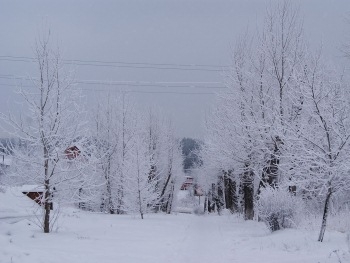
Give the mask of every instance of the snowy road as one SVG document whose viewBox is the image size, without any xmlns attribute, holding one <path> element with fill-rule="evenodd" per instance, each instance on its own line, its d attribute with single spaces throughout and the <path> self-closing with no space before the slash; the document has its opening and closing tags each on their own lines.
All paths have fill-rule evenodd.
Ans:
<svg viewBox="0 0 350 263">
<path fill-rule="evenodd" d="M 215 217 L 207 217 L 205 218 L 197 216 L 191 216 L 186 224 L 183 236 L 180 240 L 178 240 L 174 255 L 171 258 L 170 262 L 186 262 L 190 263 L 205 262 L 234 262 L 233 251 L 230 241 L 231 237 L 225 231 L 225 226 L 215 223 Z"/>
<path fill-rule="evenodd" d="M 147 215 L 144 221 L 135 216 L 123 216 L 81 212 L 76 210 L 67 210 L 62 214 L 59 224 L 59 229 L 58 233 L 42 234 L 35 225 L 26 219 L 10 224 L 6 222 L 0 221 L 0 263 L 63 263 L 95 263 L 99 262 L 106 263 L 212 263 L 228 263 L 239 262 L 259 263 L 263 262 L 274 263 L 297 263 L 339 262 L 335 251 L 348 261 L 347 247 L 344 234 L 338 233 L 327 233 L 325 243 L 318 243 L 314 233 L 297 230 L 285 230 L 270 234 L 262 223 L 254 222 L 245 222 L 233 216 L 198 216 L 189 214 L 167 215 L 159 214 Z"/>
</svg>

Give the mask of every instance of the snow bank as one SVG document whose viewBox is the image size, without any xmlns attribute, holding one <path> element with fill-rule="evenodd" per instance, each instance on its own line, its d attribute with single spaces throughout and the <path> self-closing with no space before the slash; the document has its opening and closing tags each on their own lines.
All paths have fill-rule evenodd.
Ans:
<svg viewBox="0 0 350 263">
<path fill-rule="evenodd" d="M 38 205 L 32 200 L 22 193 L 24 189 L 29 189 L 26 185 L 25 187 L 18 187 L 4 188 L 4 192 L 0 192 L 0 223 L 6 219 L 13 219 L 23 217 L 30 217 L 34 215 L 34 211 L 38 208 Z M 30 188 L 33 189 L 35 188 Z"/>
</svg>

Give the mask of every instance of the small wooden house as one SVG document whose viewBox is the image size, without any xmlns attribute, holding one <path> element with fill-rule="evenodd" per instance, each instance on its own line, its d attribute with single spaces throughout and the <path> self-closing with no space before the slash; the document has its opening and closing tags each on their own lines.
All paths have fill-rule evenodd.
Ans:
<svg viewBox="0 0 350 263">
<path fill-rule="evenodd" d="M 45 191 L 43 187 L 31 186 L 24 186 L 22 189 L 22 193 L 31 199 L 39 205 L 41 206 L 45 205 L 45 204 L 43 196 Z M 53 205 L 51 202 L 50 204 L 50 208 L 52 211 L 53 207 Z"/>
<path fill-rule="evenodd" d="M 67 159 L 72 160 L 77 158 L 81 153 L 80 149 L 76 146 L 74 146 L 76 145 L 72 146 L 66 149 L 64 153 Z"/>
<path fill-rule="evenodd" d="M 183 190 L 189 190 L 193 185 L 193 177 L 187 176 L 186 177 L 185 181 L 182 185 L 180 189 Z"/>
</svg>

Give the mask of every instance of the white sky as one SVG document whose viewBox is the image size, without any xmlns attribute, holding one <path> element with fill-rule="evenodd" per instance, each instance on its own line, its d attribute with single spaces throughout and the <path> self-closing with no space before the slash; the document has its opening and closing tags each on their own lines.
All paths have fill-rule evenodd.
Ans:
<svg viewBox="0 0 350 263">
<path fill-rule="evenodd" d="M 97 1 L 87 0 L 67 1 L 6 1 L 0 0 L 0 111 L 17 110 L 13 102 L 19 99 L 13 92 L 16 87 L 10 86 L 19 82 L 1 77 L 5 75 L 28 76 L 33 74 L 35 64 L 19 61 L 15 62 L 4 60 L 3 56 L 16 56 L 31 57 L 33 44 L 43 21 L 48 21 L 55 40 L 58 44 L 64 59 L 89 60 L 141 63 L 155 63 L 204 65 L 230 65 L 230 46 L 240 34 L 248 28 L 255 28 L 264 14 L 268 1 L 262 0 L 123 0 Z M 149 84 L 136 87 L 96 85 L 81 85 L 91 104 L 98 93 L 106 93 L 100 90 L 118 90 L 122 88 L 136 91 L 157 92 L 211 93 L 217 90 L 202 87 L 223 85 L 220 83 L 211 84 L 207 82 L 223 82 L 222 71 L 190 70 L 198 67 L 188 67 L 184 70 L 168 69 L 152 68 L 140 68 L 135 63 L 129 68 L 121 67 L 116 67 L 68 66 L 76 71 L 76 80 L 129 81 L 164 82 L 186 82 L 174 85 L 186 87 L 156 87 Z M 350 0 L 304 0 L 300 2 L 306 32 L 312 45 L 323 43 L 325 52 L 332 59 L 337 60 L 341 54 L 338 50 L 350 28 L 350 24 L 346 23 L 345 18 L 350 9 Z M 209 94 L 194 94 L 132 93 L 132 96 L 144 107 L 154 105 L 173 118 L 179 136 L 199 137 L 203 135 L 202 121 L 214 100 L 214 96 Z M 194 88 L 187 82 L 205 82 L 197 85 L 203 88 Z M 180 66 L 169 66 L 174 69 Z"/>
</svg>

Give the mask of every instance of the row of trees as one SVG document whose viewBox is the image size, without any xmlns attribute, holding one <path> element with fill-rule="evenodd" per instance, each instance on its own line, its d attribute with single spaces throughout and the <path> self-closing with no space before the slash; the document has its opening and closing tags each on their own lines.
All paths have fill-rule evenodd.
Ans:
<svg viewBox="0 0 350 263">
<path fill-rule="evenodd" d="M 174 130 L 171 122 L 161 119 L 160 115 L 151 110 L 145 116 L 136 112 L 135 107 L 126 97 L 124 93 L 114 100 L 107 99 L 107 103 L 99 103 L 95 112 L 92 128 L 95 148 L 94 156 L 100 161 L 99 166 L 103 176 L 105 191 L 102 190 L 103 210 L 110 213 L 123 214 L 136 208 L 143 218 L 144 212 L 154 209 L 170 213 L 171 209 L 176 178 L 182 175 L 182 156 L 179 141 L 175 139 Z"/>
<path fill-rule="evenodd" d="M 331 198 L 350 189 L 350 160 L 348 156 L 350 148 L 350 103 L 348 85 L 340 74 L 323 60 L 321 51 L 312 52 L 306 43 L 298 9 L 289 0 L 268 9 L 262 28 L 252 37 L 248 34 L 243 35 L 234 47 L 232 56 L 233 66 L 227 77 L 227 91 L 218 95 L 217 104 L 207 121 L 207 134 L 206 143 L 202 150 L 205 173 L 213 175 L 202 179 L 206 182 L 208 193 L 215 183 L 221 191 L 210 191 L 227 199 L 233 209 L 244 211 L 246 219 L 253 219 L 256 212 L 254 205 L 259 200 L 259 193 L 267 187 L 288 189 L 294 194 L 301 196 L 306 200 L 316 200 L 323 203 L 323 217 L 319 240 L 323 240 Z"/>
<path fill-rule="evenodd" d="M 58 50 L 53 50 L 50 44 L 50 33 L 41 36 L 36 42 L 35 53 L 39 76 L 31 78 L 33 87 L 19 89 L 24 106 L 19 118 L 14 114 L 1 113 L 1 119 L 5 122 L 12 139 L 1 144 L 2 150 L 12 157 L 12 164 L 6 178 L 8 184 L 28 184 L 35 185 L 34 191 L 43 191 L 40 202 L 43 204 L 42 215 L 38 217 L 40 225 L 45 233 L 50 232 L 57 217 L 57 209 L 51 210 L 51 203 L 73 203 L 84 209 L 114 214 L 139 213 L 143 219 L 144 213 L 151 211 L 162 211 L 171 213 L 174 191 L 177 178 L 182 175 L 182 157 L 179 141 L 175 139 L 173 125 L 152 110 L 144 114 L 136 110 L 136 106 L 122 93 L 117 96 L 110 94 L 105 98 L 101 98 L 94 109 L 84 110 L 82 93 L 72 84 L 72 78 L 64 72 Z"/>
</svg>

